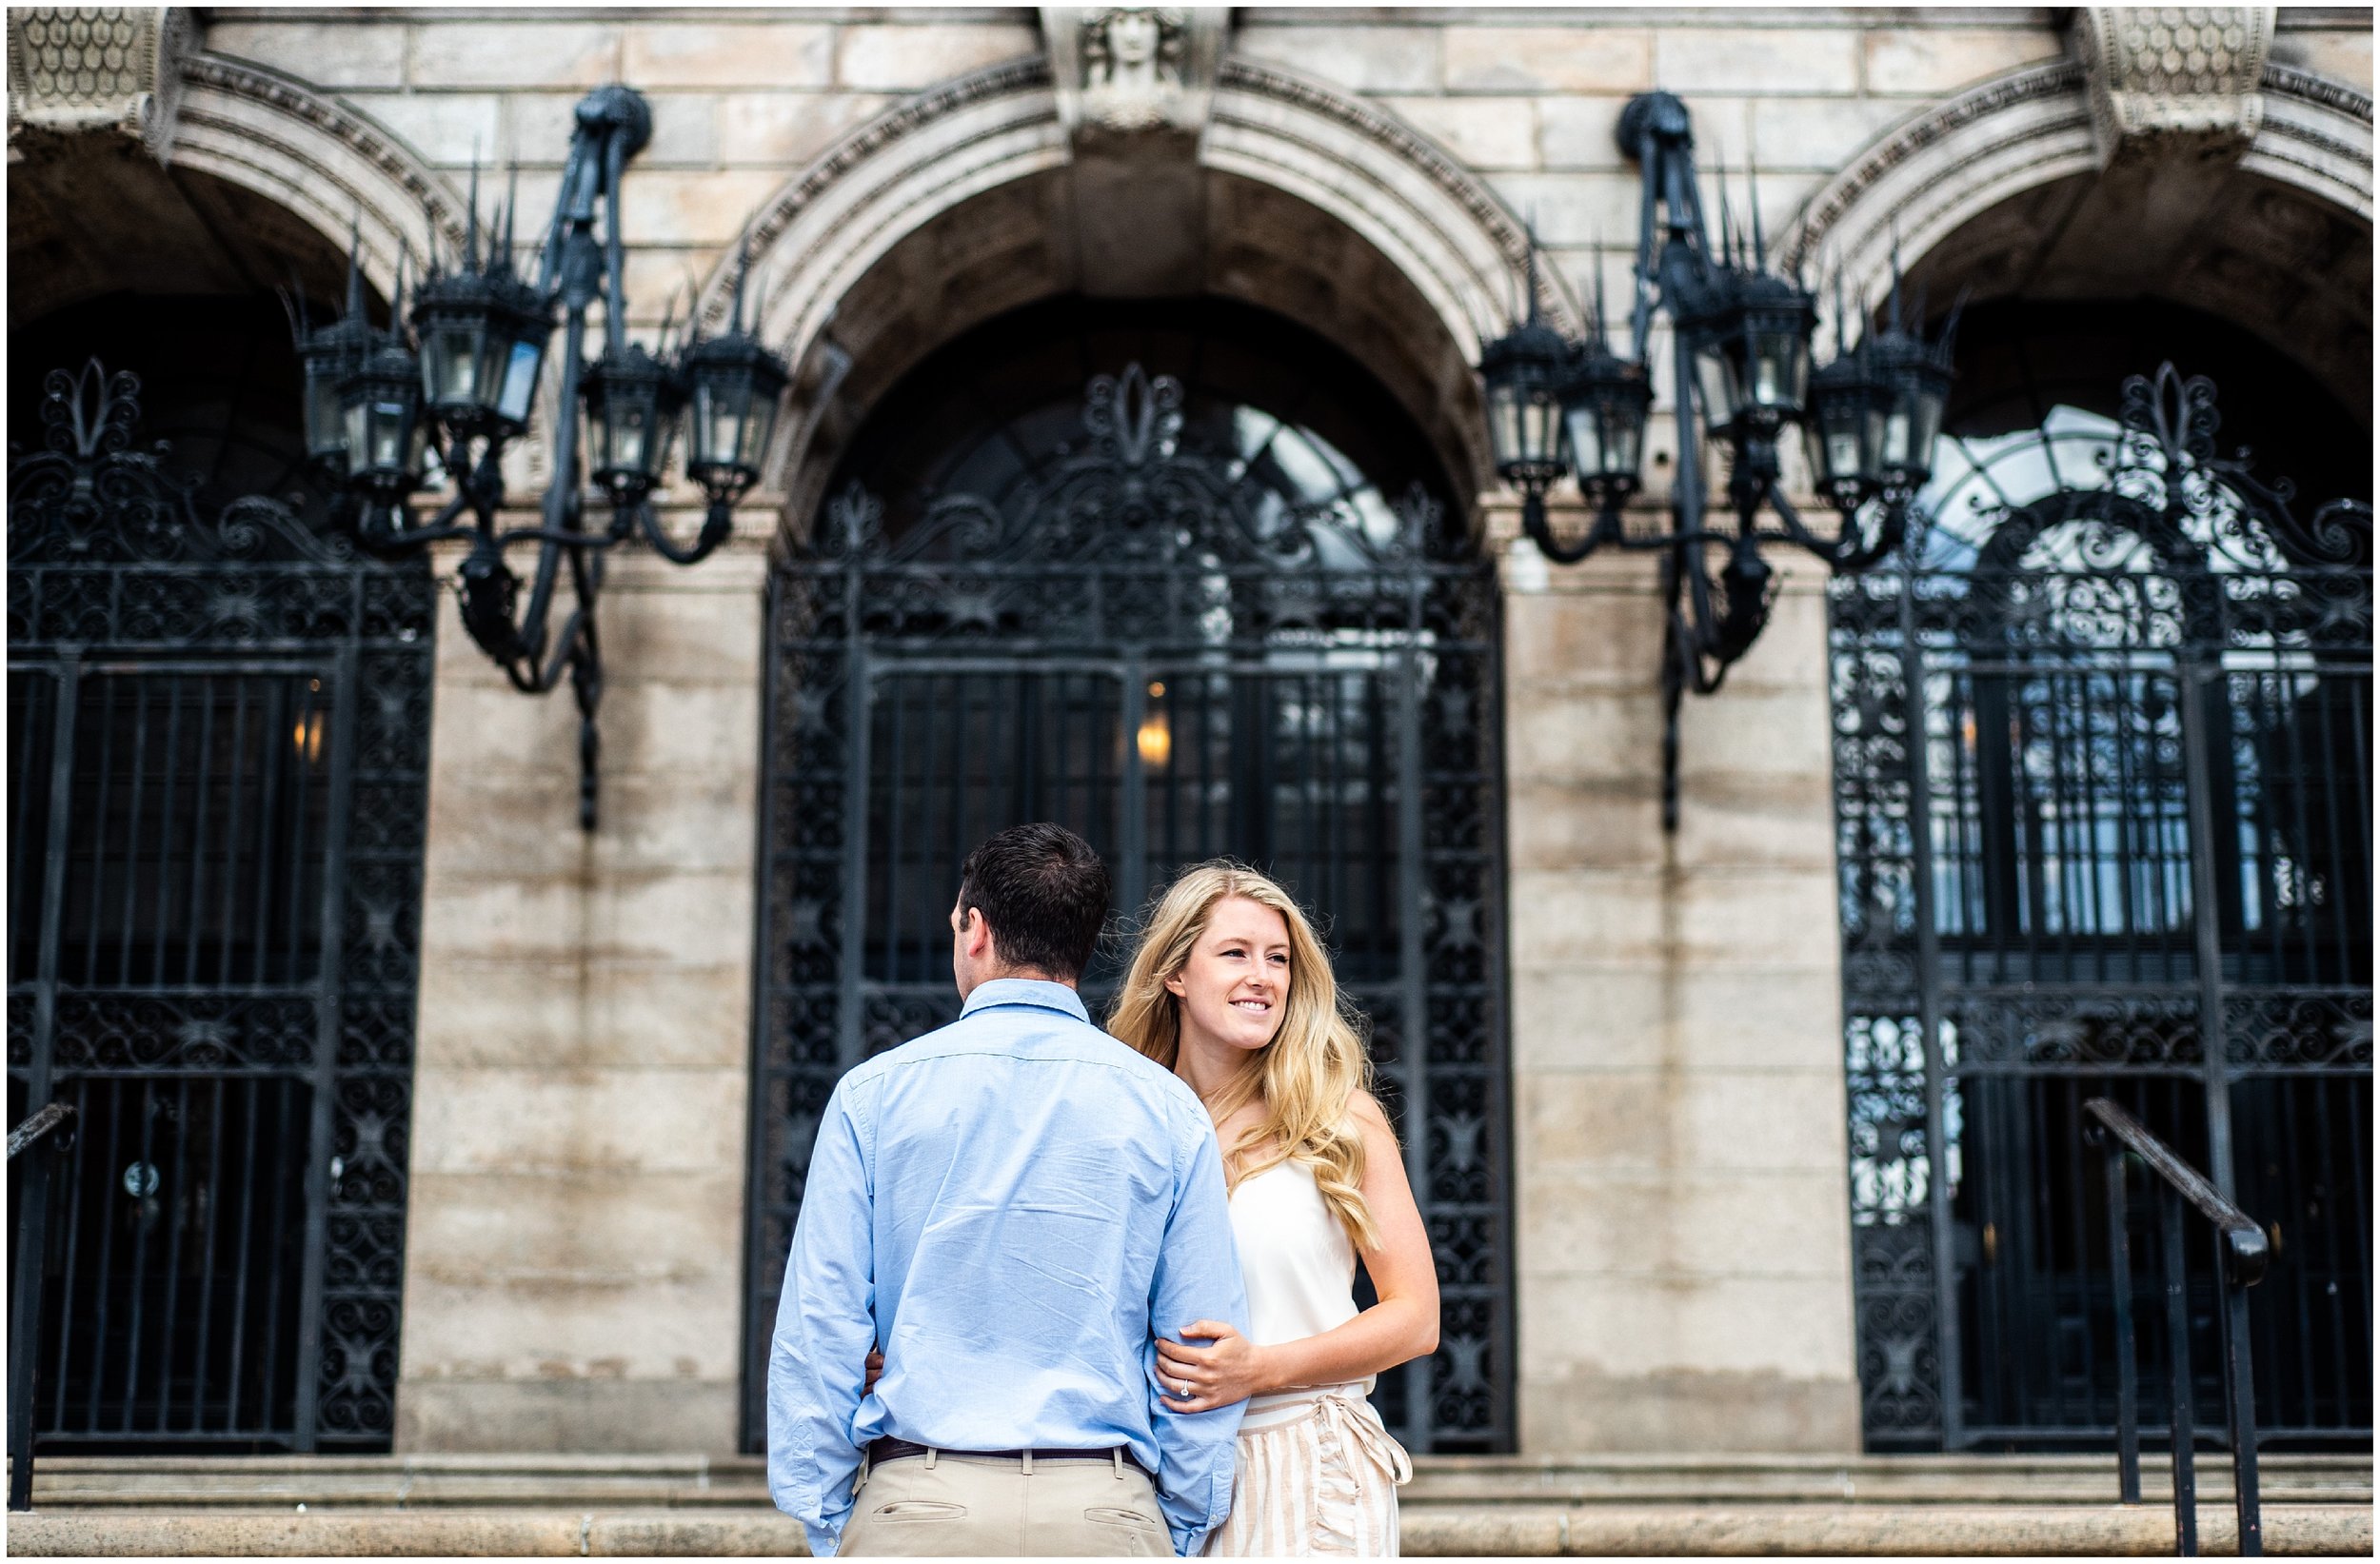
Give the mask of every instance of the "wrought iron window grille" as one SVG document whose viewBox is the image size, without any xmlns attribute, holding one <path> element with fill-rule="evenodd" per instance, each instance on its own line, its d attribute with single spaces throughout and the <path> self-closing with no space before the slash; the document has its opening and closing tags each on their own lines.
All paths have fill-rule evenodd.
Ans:
<svg viewBox="0 0 2380 1564">
<path fill-rule="evenodd" d="M 2370 1438 L 2370 980 L 2371 509 L 2355 501 L 2312 507 L 2221 446 L 2215 386 L 2167 367 L 2127 382 L 2113 420 L 2057 408 L 2039 430 L 1985 440 L 1945 436 L 1935 477 L 1894 559 L 1829 593 L 1856 1313 L 1866 1436 L 1875 1448 L 1963 1448 L 2113 1441 L 2118 1420 L 2113 1283 L 2105 1270 L 2107 1201 L 2083 1149 L 2086 1099 L 2102 1096 L 2152 1122 L 2230 1198 L 2292 1233 L 2253 1300 L 2260 1440 L 2358 1441 Z M 2211 1332 L 2215 1277 L 2192 1261 L 2188 1331 Z M 2198 1428 L 2223 1427 L 2219 1382 L 2192 1383 Z M 2162 1309 L 2138 1308 L 2150 1354 L 2165 1351 Z"/>
<path fill-rule="evenodd" d="M 140 446 L 138 381 L 90 365 L 47 377 L 36 449 L 11 445 L 8 515 L 10 717 L 9 1057 L 11 1121 L 70 1108 L 77 1132 L 13 1181 L 10 1431 L 13 1448 L 386 1449 L 393 1429 L 436 587 L 423 561 L 382 562 L 264 496 L 204 512 L 161 446 Z"/>
<path fill-rule="evenodd" d="M 1201 445 L 1182 382 L 1132 366 L 1088 382 L 1078 426 L 997 492 L 934 493 L 894 530 L 883 500 L 861 485 L 842 488 L 772 578 L 755 1038 L 745 1435 L 757 1439 L 767 1337 L 818 1111 L 851 1064 L 955 1018 L 945 916 L 961 856 L 987 830 L 1023 819 L 1059 819 L 1085 833 L 1116 870 L 1119 928 L 1184 863 L 1225 851 L 1269 867 L 1322 912 L 1345 991 L 1373 1022 L 1370 1045 L 1440 1268 L 1445 1330 L 1436 1356 L 1381 1377 L 1383 1416 L 1416 1450 L 1509 1449 L 1513 1375 L 1503 1052 L 1497 608 L 1494 574 L 1419 486 L 1381 508 L 1310 500 L 1238 452 Z M 1081 984 L 1096 1016 L 1113 988 L 1121 949 L 1110 945 Z"/>
</svg>

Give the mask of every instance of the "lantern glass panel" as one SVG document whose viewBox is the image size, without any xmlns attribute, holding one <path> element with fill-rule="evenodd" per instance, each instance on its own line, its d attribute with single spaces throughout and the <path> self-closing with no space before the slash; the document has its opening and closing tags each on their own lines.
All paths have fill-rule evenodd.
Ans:
<svg viewBox="0 0 2380 1564">
<path fill-rule="evenodd" d="M 342 459 L 348 446 L 347 420 L 339 386 L 346 371 L 343 366 L 327 361 L 317 361 L 307 366 L 304 418 L 308 454 L 312 458 L 334 461 Z"/>
<path fill-rule="evenodd" d="M 1911 422 L 1912 470 L 1931 473 L 1933 453 L 1939 436 L 1947 392 L 1939 384 L 1923 383 L 1912 400 Z"/>
<path fill-rule="evenodd" d="M 421 356 L 424 396 L 432 406 L 446 409 L 479 406 L 482 332 L 477 325 L 466 322 L 441 322 L 431 324 L 423 334 Z"/>
<path fill-rule="evenodd" d="M 751 397 L 747 378 L 733 367 L 699 376 L 694 389 L 691 457 L 704 466 L 716 469 L 734 468 L 741 461 Z"/>
<path fill-rule="evenodd" d="M 1812 464 L 1823 481 L 1833 484 L 1856 482 L 1865 475 L 1869 415 L 1863 400 L 1854 393 L 1839 392 L 1819 402 L 1806 429 Z"/>
<path fill-rule="evenodd" d="M 1895 396 L 1881 417 L 1876 465 L 1879 471 L 1906 469 L 1912 465 L 1914 422 L 1909 398 Z"/>
<path fill-rule="evenodd" d="M 595 454 L 594 468 L 600 472 L 618 472 L 641 477 L 648 475 L 656 465 L 651 456 L 654 412 L 649 399 L 635 395 L 621 396 L 617 392 L 607 396 L 598 415 L 590 418 L 591 444 Z"/>
<path fill-rule="evenodd" d="M 1745 341 L 1752 372 L 1749 377 L 1752 406 L 1792 416 L 1799 411 L 1806 394 L 1809 367 L 1809 351 L 1806 338 L 1798 331 L 1788 327 L 1747 331 Z"/>
<path fill-rule="evenodd" d="M 1695 364 L 1705 426 L 1714 432 L 1724 432 L 1734 422 L 1741 396 L 1741 378 L 1726 349 L 1735 345 L 1730 343 L 1709 346 L 1696 352 Z"/>
<path fill-rule="evenodd" d="M 755 473 L 762 468 L 777 409 L 775 399 L 752 396 L 742 430 L 738 460 L 740 465 Z"/>
<path fill-rule="evenodd" d="M 484 379 L 483 384 L 499 387 L 494 406 L 499 416 L 514 424 L 526 423 L 542 364 L 543 345 L 538 341 L 515 338 L 507 343 L 498 338 L 496 345 L 504 350 L 499 372 Z"/>
<path fill-rule="evenodd" d="M 1636 479 L 1641 469 L 1641 445 L 1645 412 L 1641 405 L 1609 406 L 1604 411 L 1600 471 L 1608 478 Z"/>
<path fill-rule="evenodd" d="M 1599 400 L 1583 400 L 1571 405 L 1565 409 L 1570 459 L 1578 477 L 1583 480 L 1606 471 L 1604 428 L 1608 411 Z"/>
<path fill-rule="evenodd" d="M 347 445 L 350 476 L 410 474 L 415 468 L 423 440 L 412 400 L 383 386 L 350 402 L 346 408 Z"/>
<path fill-rule="evenodd" d="M 1524 462 L 1517 395 L 1512 386 L 1504 385 L 1491 385 L 1488 393 L 1488 411 L 1492 454 L 1499 467 L 1512 467 Z"/>
</svg>

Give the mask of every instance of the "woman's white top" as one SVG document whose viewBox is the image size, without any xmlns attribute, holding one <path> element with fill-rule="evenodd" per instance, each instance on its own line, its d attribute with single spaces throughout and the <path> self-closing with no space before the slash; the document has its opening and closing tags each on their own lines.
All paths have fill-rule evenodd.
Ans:
<svg viewBox="0 0 2380 1564">
<path fill-rule="evenodd" d="M 1310 1166 L 1284 1160 L 1241 1180 L 1230 1196 L 1229 1211 L 1249 1306 L 1249 1340 L 1256 1345 L 1272 1345 L 1322 1334 L 1354 1318 L 1359 1312 L 1352 1296 L 1357 1256 L 1347 1231 L 1322 1197 Z M 1373 1387 L 1373 1377 L 1346 1384 L 1302 1388 L 1250 1397 L 1241 1426 L 1245 1432 L 1299 1416 L 1322 1396 L 1336 1395 L 1360 1400 Z"/>
</svg>

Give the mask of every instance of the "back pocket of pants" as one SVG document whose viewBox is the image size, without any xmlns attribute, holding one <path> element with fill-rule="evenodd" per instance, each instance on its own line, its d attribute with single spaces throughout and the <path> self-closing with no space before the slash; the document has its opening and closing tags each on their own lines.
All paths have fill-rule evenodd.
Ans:
<svg viewBox="0 0 2380 1564">
<path fill-rule="evenodd" d="M 871 1513 L 873 1518 L 889 1522 L 950 1520 L 963 1518 L 967 1512 L 964 1506 L 946 1502 L 921 1500 L 895 1500 L 878 1507 Z"/>
<path fill-rule="evenodd" d="M 1152 1530 L 1161 1529 L 1164 1523 L 1159 1516 L 1123 1508 L 1093 1507 L 1084 1512 L 1085 1520 L 1095 1523 L 1130 1526 Z"/>
</svg>

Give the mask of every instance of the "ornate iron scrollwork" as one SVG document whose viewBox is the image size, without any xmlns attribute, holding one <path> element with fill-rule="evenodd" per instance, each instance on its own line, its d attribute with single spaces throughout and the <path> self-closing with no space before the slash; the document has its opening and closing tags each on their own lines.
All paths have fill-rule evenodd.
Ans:
<svg viewBox="0 0 2380 1564">
<path fill-rule="evenodd" d="M 835 495 L 772 584 L 756 1059 L 747 1436 L 756 1436 L 766 1339 L 818 1111 L 845 1068 L 955 1017 L 944 918 L 958 858 L 1002 808 L 1066 821 L 1110 856 L 1125 919 L 1183 862 L 1223 851 L 1274 865 L 1325 917 L 1349 997 L 1368 1017 L 1384 1098 L 1401 1121 L 1414 1186 L 1441 1268 L 1444 1343 L 1435 1359 L 1383 1377 L 1379 1397 L 1391 1426 L 1420 1450 L 1509 1449 L 1513 1377 L 1503 1007 L 1497 595 L 1492 566 L 1446 529 L 1441 504 L 1418 485 L 1393 501 L 1348 477 L 1334 499 L 1265 472 L 1176 380 L 1133 366 L 1088 382 L 1079 428 L 997 492 L 935 493 L 896 529 L 885 503 L 856 484 Z M 1114 970 L 1094 964 L 1083 987 L 1097 1014 Z"/>
<path fill-rule="evenodd" d="M 2112 1421 L 2109 1282 L 2079 1237 L 2088 1204 L 2073 1094 L 2104 1091 L 2132 1101 L 2276 1211 L 2370 1190 L 2369 1159 L 2320 1157 L 2316 1126 L 2370 1115 L 2371 872 L 2362 829 L 2370 781 L 2371 507 L 2334 500 L 2301 520 L 2290 484 L 2258 478 L 2247 451 L 2223 452 L 2215 386 L 2167 366 L 2125 383 L 2113 420 L 2057 407 L 2040 429 L 1989 440 L 1952 438 L 1895 568 L 1833 584 L 1831 634 L 1856 1317 L 1867 1438 L 1874 1448 L 1954 1448 L 1985 1441 L 2072 1437 Z M 2259 1363 L 2260 1417 L 2267 1427 L 2354 1432 L 2353 1350 L 2298 1332 L 2276 1384 Z M 2317 1273 L 2311 1249 L 2268 1280 L 2258 1308 L 2370 1293 L 2370 1270 Z M 2058 1362 L 2055 1384 L 2025 1366 Z"/>
<path fill-rule="evenodd" d="M 162 445 L 139 445 L 139 380 L 93 363 L 46 378 L 35 449 L 11 448 L 8 521 L 11 736 L 19 881 L 10 888 L 10 1073 L 30 1094 L 81 1101 L 85 1124 L 141 1137 L 157 1201 L 130 1230 L 156 1237 L 151 1276 L 169 1275 L 166 1241 L 192 1278 L 147 1295 L 142 1383 L 115 1357 L 98 1367 L 51 1319 L 30 1369 L 46 1386 L 35 1433 L 175 1443 L 235 1437 L 265 1448 L 386 1451 L 393 1433 L 436 595 L 426 560 L 373 560 L 262 495 L 206 511 Z M 134 1243 L 70 1182 L 94 1171 L 67 1161 L 50 1228 L 82 1233 L 50 1282 L 78 1308 L 129 1273 L 91 1275 L 93 1245 Z M 318 1256 L 319 1282 L 275 1292 L 269 1329 L 226 1303 L 267 1260 L 295 1277 Z M 78 894 L 83 940 L 43 942 L 36 932 Z M 250 1218 L 272 1236 L 254 1248 L 212 1247 L 219 1209 L 225 1234 Z M 139 882 L 144 893 L 91 897 L 87 887 Z M 248 1358 L 225 1359 L 244 1330 Z"/>
<path fill-rule="evenodd" d="M 10 564 L 197 564 L 296 560 L 344 564 L 356 557 L 345 540 L 314 534 L 286 504 L 265 496 L 243 497 L 213 516 L 202 515 L 193 503 L 197 481 L 175 473 L 163 462 L 167 446 L 134 447 L 140 413 L 138 377 L 125 370 L 109 375 L 94 358 L 77 373 L 56 368 L 46 377 L 38 412 L 43 443 L 30 452 L 10 445 L 8 547 Z"/>
</svg>

